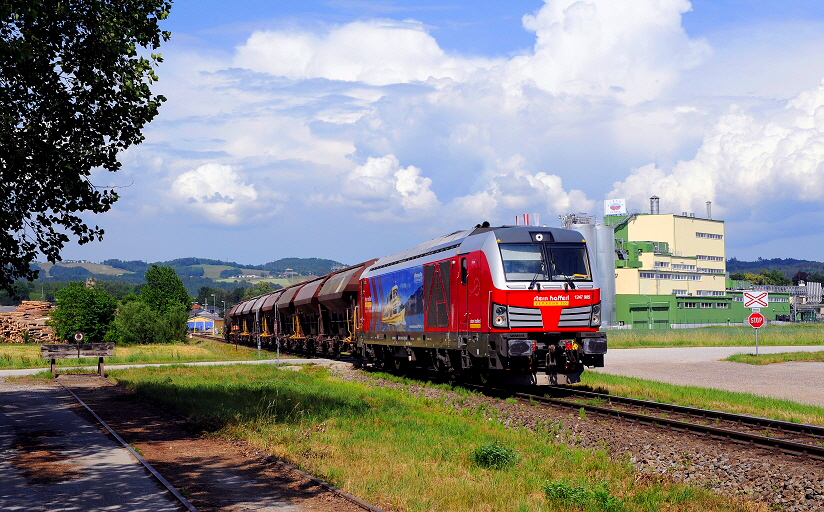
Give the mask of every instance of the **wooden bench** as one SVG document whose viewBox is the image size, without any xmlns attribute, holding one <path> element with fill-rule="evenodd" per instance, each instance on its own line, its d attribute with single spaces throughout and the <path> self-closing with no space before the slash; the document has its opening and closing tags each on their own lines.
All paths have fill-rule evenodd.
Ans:
<svg viewBox="0 0 824 512">
<path fill-rule="evenodd" d="M 91 358 L 98 357 L 98 373 L 102 378 L 104 375 L 104 357 L 113 357 L 115 343 L 88 343 L 86 344 L 47 344 L 41 345 L 41 356 L 42 358 L 51 360 L 51 371 L 54 378 L 56 378 L 56 359 L 75 358 Z"/>
</svg>

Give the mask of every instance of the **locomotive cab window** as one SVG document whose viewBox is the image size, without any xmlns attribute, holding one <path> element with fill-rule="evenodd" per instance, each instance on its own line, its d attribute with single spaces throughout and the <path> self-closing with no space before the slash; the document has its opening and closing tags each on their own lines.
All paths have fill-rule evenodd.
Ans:
<svg viewBox="0 0 824 512">
<path fill-rule="evenodd" d="M 538 280 L 565 281 L 588 281 L 592 280 L 585 244 L 534 244 L 500 244 L 503 268 L 507 281 L 534 281 Z"/>
<path fill-rule="evenodd" d="M 551 280 L 556 281 L 578 280 L 587 281 L 591 280 L 590 272 L 586 249 L 585 245 L 572 244 L 568 245 L 553 245 L 547 244 L 546 250 L 551 264 Z"/>
<path fill-rule="evenodd" d="M 530 281 L 535 279 L 536 274 L 538 279 L 546 280 L 544 260 L 542 252 L 542 244 L 501 244 L 500 247 L 503 263 L 504 270 L 507 281 Z"/>
</svg>

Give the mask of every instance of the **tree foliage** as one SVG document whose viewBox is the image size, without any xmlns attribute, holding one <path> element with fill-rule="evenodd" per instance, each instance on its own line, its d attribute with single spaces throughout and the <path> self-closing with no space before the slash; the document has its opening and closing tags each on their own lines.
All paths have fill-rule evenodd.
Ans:
<svg viewBox="0 0 824 512">
<path fill-rule="evenodd" d="M 153 264 L 145 273 L 146 284 L 141 289 L 137 296 L 126 296 L 121 303 L 108 339 L 127 344 L 168 343 L 185 340 L 189 308 L 192 303 L 182 281 L 171 267 Z"/>
<path fill-rule="evenodd" d="M 81 283 L 74 282 L 56 292 L 57 305 L 50 317 L 50 324 L 54 328 L 56 336 L 61 340 L 71 340 L 76 331 L 84 334 L 84 342 L 89 343 L 102 342 L 114 317 L 117 304 L 116 299 L 106 292 L 95 287 L 87 288 Z"/>
<path fill-rule="evenodd" d="M 146 285 L 141 288 L 139 295 L 140 300 L 144 302 L 154 311 L 158 313 L 164 313 L 172 309 L 183 308 L 187 311 L 191 305 L 191 299 L 181 279 L 171 267 L 152 264 L 145 274 Z"/>
<path fill-rule="evenodd" d="M 102 237 L 104 231 L 97 226 L 90 228 L 76 213 L 108 211 L 118 196 L 111 187 L 99 187 L 90 181 L 91 170 L 101 168 L 110 171 L 119 170 L 118 153 L 143 140 L 142 127 L 155 117 L 165 97 L 152 94 L 149 87 L 157 78 L 152 69 L 162 60 L 159 54 L 140 54 L 139 49 L 155 50 L 170 34 L 158 28 L 158 22 L 166 17 L 171 6 L 170 0 L 6 0 L 0 4 L 0 175 L 0 196 L 4 203 L 4 213 L 0 218 L 0 288 L 9 290 L 17 277 L 32 280 L 38 275 L 29 265 L 40 251 L 51 262 L 60 261 L 60 252 L 72 233 L 81 245 Z"/>
</svg>

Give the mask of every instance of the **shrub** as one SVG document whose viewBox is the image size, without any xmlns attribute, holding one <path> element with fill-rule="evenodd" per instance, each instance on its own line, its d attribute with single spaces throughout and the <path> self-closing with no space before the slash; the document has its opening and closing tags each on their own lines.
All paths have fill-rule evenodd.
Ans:
<svg viewBox="0 0 824 512">
<path fill-rule="evenodd" d="M 68 340 L 77 332 L 82 332 L 85 336 L 84 342 L 91 343 L 103 341 L 105 335 L 114 316 L 117 302 L 112 296 L 102 290 L 94 288 L 87 288 L 81 283 L 74 282 L 56 292 L 57 304 L 55 310 L 50 316 L 49 325 L 53 326 L 58 340 Z"/>
<path fill-rule="evenodd" d="M 508 468 L 514 466 L 519 458 L 518 454 L 513 450 L 495 441 L 481 446 L 475 449 L 472 455 L 472 461 L 478 466 L 485 469 L 494 469 L 499 470 Z"/>
</svg>

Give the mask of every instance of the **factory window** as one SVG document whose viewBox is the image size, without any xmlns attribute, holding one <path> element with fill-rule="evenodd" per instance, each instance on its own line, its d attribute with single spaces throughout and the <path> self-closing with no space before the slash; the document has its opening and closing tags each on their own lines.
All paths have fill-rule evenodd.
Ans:
<svg viewBox="0 0 824 512">
<path fill-rule="evenodd" d="M 725 273 L 723 269 L 719 269 L 707 268 L 698 267 L 697 270 L 698 272 L 703 273 L 719 274 L 723 274 Z"/>
<path fill-rule="evenodd" d="M 719 309 L 729 309 L 729 303 L 723 302 L 718 302 L 720 303 L 716 303 L 716 308 Z"/>
<path fill-rule="evenodd" d="M 713 303 L 709 302 L 702 302 L 701 304 L 700 302 L 700 307 L 706 309 L 711 308 L 713 307 Z"/>
<path fill-rule="evenodd" d="M 639 272 L 639 277 L 643 279 L 658 279 L 681 280 L 701 281 L 701 276 L 699 275 L 681 274 L 665 273 L 643 272 Z"/>
<path fill-rule="evenodd" d="M 675 270 L 694 270 L 696 269 L 696 265 L 680 264 L 673 264 L 672 267 Z"/>
<path fill-rule="evenodd" d="M 768 298 L 768 302 L 778 302 L 785 303 L 789 302 L 789 298 L 785 297 L 775 297 L 769 296 Z"/>
<path fill-rule="evenodd" d="M 670 263 L 668 262 L 657 261 L 655 262 L 654 263 L 654 267 L 659 268 L 669 267 Z"/>
<path fill-rule="evenodd" d="M 702 255 L 698 255 L 696 256 L 697 260 L 710 261 L 724 261 L 724 258 L 719 256 Z"/>
<path fill-rule="evenodd" d="M 672 294 L 679 295 L 685 295 L 688 293 L 687 290 L 683 289 L 673 289 L 672 292 Z"/>
<path fill-rule="evenodd" d="M 724 291 L 712 290 L 699 290 L 695 293 L 700 296 L 724 296 L 725 292 Z"/>
<path fill-rule="evenodd" d="M 684 308 L 690 309 L 691 308 L 697 308 L 697 303 L 693 302 L 685 302 L 684 304 Z"/>
<path fill-rule="evenodd" d="M 696 237 L 698 238 L 715 239 L 719 240 L 723 239 L 723 235 L 717 234 L 708 233 L 696 232 Z"/>
</svg>

